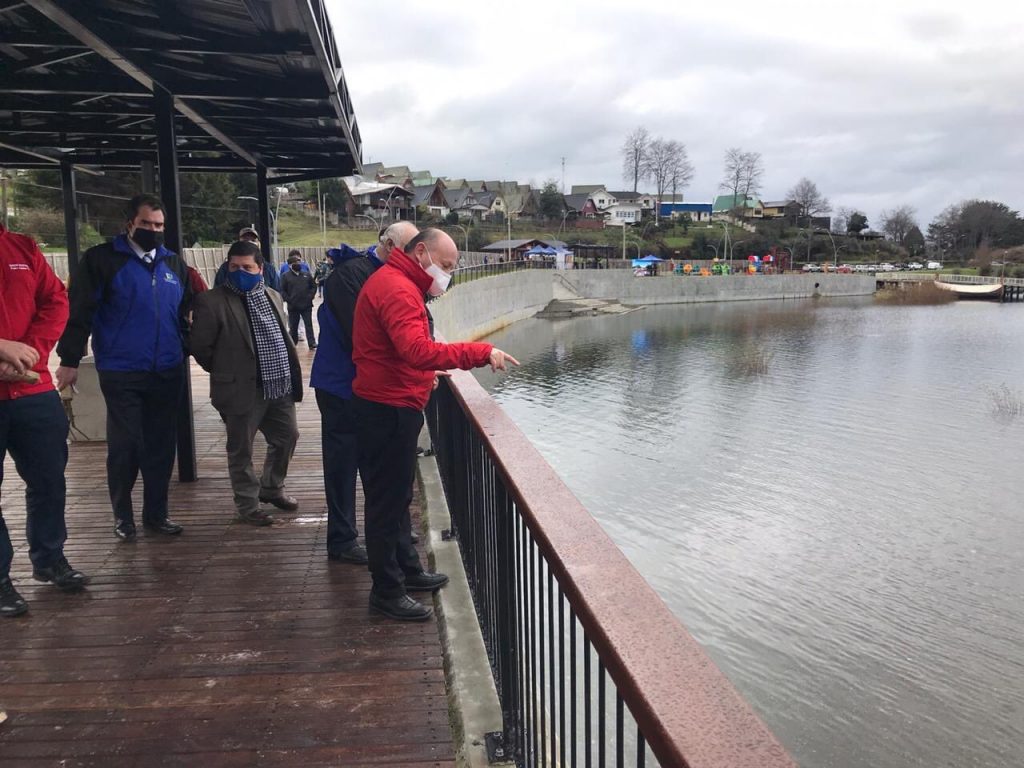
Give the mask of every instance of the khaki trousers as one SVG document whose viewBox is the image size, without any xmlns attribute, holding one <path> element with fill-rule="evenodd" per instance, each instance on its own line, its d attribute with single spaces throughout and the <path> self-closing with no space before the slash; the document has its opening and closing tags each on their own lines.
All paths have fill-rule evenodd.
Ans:
<svg viewBox="0 0 1024 768">
<path fill-rule="evenodd" d="M 237 511 L 244 516 L 259 510 L 259 497 L 270 498 L 282 496 L 289 463 L 299 437 L 295 406 L 292 395 L 281 398 L 269 401 L 260 398 L 250 412 L 243 414 L 221 414 L 226 426 L 228 467 Z M 252 460 L 254 439 L 258 430 L 264 437 L 268 446 L 261 478 L 256 477 Z"/>
</svg>

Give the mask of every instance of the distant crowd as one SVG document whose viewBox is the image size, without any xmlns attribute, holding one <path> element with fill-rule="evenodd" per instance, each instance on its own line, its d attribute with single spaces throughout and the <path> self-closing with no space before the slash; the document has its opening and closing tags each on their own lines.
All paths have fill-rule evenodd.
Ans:
<svg viewBox="0 0 1024 768">
<path fill-rule="evenodd" d="M 343 245 L 329 250 L 315 271 L 293 250 L 279 270 L 266 256 L 252 227 L 241 230 L 209 289 L 198 272 L 164 246 L 165 206 L 153 195 L 138 195 L 129 202 L 123 234 L 85 252 L 65 288 L 30 238 L 0 228 L 0 484 L 7 452 L 26 485 L 26 529 L 33 579 L 67 591 L 85 590 L 90 577 L 70 565 L 64 554 L 68 422 L 57 389 L 77 391 L 78 369 L 90 345 L 107 413 L 107 480 L 115 537 L 127 546 L 138 536 L 131 491 L 142 474 L 141 527 L 152 536 L 179 536 L 185 527 L 171 517 L 168 500 L 180 410 L 190 355 L 210 374 L 210 400 L 222 418 L 227 438 L 227 467 L 237 521 L 258 527 L 274 524 L 272 509 L 296 511 L 300 503 L 285 490 L 289 464 L 299 438 L 295 408 L 307 385 L 314 390 L 321 416 L 324 492 L 328 513 L 326 557 L 334 563 L 367 565 L 372 575 L 369 609 L 397 620 L 426 621 L 433 610 L 409 594 L 437 592 L 449 577 L 423 568 L 409 514 L 423 411 L 441 376 L 451 369 L 519 365 L 513 357 L 487 343 L 436 342 L 425 299 L 445 292 L 458 262 L 458 248 L 446 233 L 398 221 L 380 232 L 378 244 L 365 252 Z M 0 514 L 0 616 L 13 617 L 29 611 L 9 575 L 15 550 Z M 363 545 L 359 540 L 355 509 L 357 475 L 365 492 Z M 307 383 L 297 351 L 302 330 L 314 358 Z M 258 474 L 253 465 L 253 444 L 257 431 L 267 440 L 266 458 Z M 317 293 L 322 293 L 317 337 L 311 317 Z M 47 363 L 55 345 L 60 364 L 52 377 Z"/>
</svg>

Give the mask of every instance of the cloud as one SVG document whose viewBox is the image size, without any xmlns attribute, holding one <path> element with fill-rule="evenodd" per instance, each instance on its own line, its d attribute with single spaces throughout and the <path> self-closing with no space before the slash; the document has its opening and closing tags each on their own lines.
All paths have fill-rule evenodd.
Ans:
<svg viewBox="0 0 1024 768">
<path fill-rule="evenodd" d="M 561 159 L 566 158 L 565 182 L 622 185 L 619 149 L 626 134 L 640 124 L 654 134 L 683 141 L 697 170 L 687 198 L 707 201 L 717 194 L 725 149 L 733 145 L 762 153 L 766 169 L 763 195 L 781 198 L 802 175 L 813 179 L 834 204 L 861 208 L 874 217 L 882 209 L 905 203 L 917 208 L 924 225 L 946 205 L 969 196 L 999 199 L 1016 209 L 1023 207 L 1016 175 L 1024 150 L 1024 105 L 1018 83 L 1024 64 L 1024 10 L 983 0 L 965 6 L 944 0 L 867 0 L 854 8 L 803 1 L 724 8 L 676 4 L 657 9 L 598 0 L 587 2 L 523 0 L 514 4 L 392 2 L 386 6 L 327 1 L 364 142 L 364 158 L 429 170 L 442 176 L 533 181 L 561 178 Z"/>
</svg>

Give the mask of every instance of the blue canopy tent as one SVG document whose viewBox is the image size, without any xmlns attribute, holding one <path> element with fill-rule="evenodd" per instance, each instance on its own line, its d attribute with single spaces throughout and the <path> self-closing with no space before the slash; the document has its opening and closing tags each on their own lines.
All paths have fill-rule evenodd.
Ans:
<svg viewBox="0 0 1024 768">
<path fill-rule="evenodd" d="M 663 261 L 663 259 L 653 255 L 648 255 L 641 258 L 635 259 L 632 260 L 632 267 L 644 267 L 654 263 Z"/>
</svg>

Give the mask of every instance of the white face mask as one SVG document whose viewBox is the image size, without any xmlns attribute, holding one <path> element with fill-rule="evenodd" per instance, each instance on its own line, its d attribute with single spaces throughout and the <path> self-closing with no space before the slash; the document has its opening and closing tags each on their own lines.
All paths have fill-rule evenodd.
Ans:
<svg viewBox="0 0 1024 768">
<path fill-rule="evenodd" d="M 430 265 L 424 268 L 425 272 L 433 277 L 433 282 L 428 289 L 428 295 L 435 297 L 441 296 L 446 290 L 451 280 L 451 276 L 431 260 Z M 430 255 L 429 250 L 427 250 L 428 259 Z"/>
</svg>

